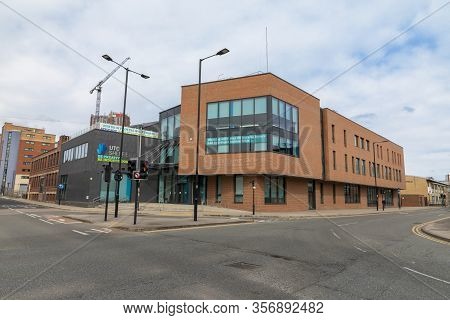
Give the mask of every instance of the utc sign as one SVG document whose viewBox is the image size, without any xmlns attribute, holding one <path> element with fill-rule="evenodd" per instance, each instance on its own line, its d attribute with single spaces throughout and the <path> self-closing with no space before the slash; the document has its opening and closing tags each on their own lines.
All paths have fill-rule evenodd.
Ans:
<svg viewBox="0 0 450 320">
<path fill-rule="evenodd" d="M 108 162 L 117 163 L 119 162 L 120 152 L 120 147 L 115 145 L 108 145 L 103 143 L 99 143 L 97 149 L 97 161 L 100 162 Z M 123 152 L 122 157 L 122 163 L 127 163 L 128 159 L 128 154 L 127 152 Z"/>
</svg>

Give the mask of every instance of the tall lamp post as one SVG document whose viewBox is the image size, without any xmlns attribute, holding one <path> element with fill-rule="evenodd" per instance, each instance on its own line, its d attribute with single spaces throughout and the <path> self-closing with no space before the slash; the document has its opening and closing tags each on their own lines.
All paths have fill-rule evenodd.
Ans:
<svg viewBox="0 0 450 320">
<path fill-rule="evenodd" d="M 199 59 L 199 70 L 198 91 L 198 95 L 197 118 L 197 126 L 196 149 L 195 172 L 194 198 L 194 221 L 198 221 L 198 213 L 199 191 L 199 177 L 198 173 L 199 153 L 199 146 L 200 124 L 200 109 L 201 87 L 201 83 L 202 61 L 210 58 L 223 55 L 230 51 L 226 48 L 225 48 L 212 55 L 205 58 Z"/>
<path fill-rule="evenodd" d="M 126 71 L 125 88 L 124 94 L 123 111 L 122 116 L 121 135 L 119 155 L 119 165 L 117 170 L 115 173 L 116 186 L 115 191 L 115 213 L 114 217 L 117 218 L 118 216 L 119 197 L 120 191 L 120 183 L 122 179 L 122 161 L 123 147 L 124 133 L 125 119 L 127 96 L 128 78 L 129 72 L 139 75 L 142 79 L 148 79 L 149 76 L 139 73 L 128 68 L 114 61 L 109 55 L 105 54 L 101 56 L 106 60 L 114 63 L 122 68 Z"/>
<path fill-rule="evenodd" d="M 382 143 L 389 142 L 388 140 L 382 140 L 384 141 L 374 142 L 373 143 L 373 148 L 372 146 L 373 154 L 374 173 L 375 188 L 376 192 L 376 210 L 379 211 L 379 203 L 378 199 L 379 195 L 378 195 L 377 176 L 376 158 L 375 155 L 375 147 L 376 143 L 377 145 Z"/>
</svg>

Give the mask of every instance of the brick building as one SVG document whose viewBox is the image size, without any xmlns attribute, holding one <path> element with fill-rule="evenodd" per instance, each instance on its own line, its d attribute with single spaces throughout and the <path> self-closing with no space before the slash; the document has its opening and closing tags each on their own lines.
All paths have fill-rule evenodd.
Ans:
<svg viewBox="0 0 450 320">
<path fill-rule="evenodd" d="M 405 188 L 403 147 L 327 108 L 321 109 L 319 99 L 278 77 L 270 73 L 260 75 L 203 83 L 200 108 L 199 165 L 201 203 L 245 210 L 252 210 L 252 194 L 254 189 L 256 211 L 295 211 L 311 209 L 350 208 L 364 208 L 385 202 L 386 206 L 397 206 L 399 202 L 399 189 Z M 160 113 L 162 147 L 159 165 L 160 171 L 158 193 L 159 202 L 192 203 L 195 167 L 197 132 L 197 85 L 182 86 L 181 105 Z"/>
<path fill-rule="evenodd" d="M 97 123 L 104 123 L 121 126 L 122 124 L 123 118 L 125 122 L 124 126 L 129 127 L 130 125 L 130 117 L 127 115 L 123 116 L 123 113 L 120 113 L 111 111 L 108 115 L 104 114 L 105 115 L 99 115 L 99 119 L 97 120 L 95 115 L 91 113 L 90 122 L 90 126 L 92 126 L 96 124 Z"/>
<path fill-rule="evenodd" d="M 0 168 L 0 190 L 2 194 L 8 194 L 25 195 L 28 189 L 29 177 L 31 169 L 31 165 L 32 159 L 36 156 L 49 151 L 55 147 L 55 135 L 46 133 L 44 129 L 32 128 L 22 126 L 18 126 L 11 123 L 5 123 L 2 128 L 2 139 L 0 142 L 0 153 L 1 157 Z"/>
<path fill-rule="evenodd" d="M 422 177 L 407 175 L 406 178 L 406 185 L 405 189 L 402 193 L 402 205 L 411 207 L 418 206 L 439 206 L 447 203 L 447 195 L 448 185 L 444 182 L 439 182 L 430 177 L 426 178 Z"/>
<path fill-rule="evenodd" d="M 32 200 L 48 202 L 55 202 L 57 198 L 57 190 L 60 156 L 61 144 L 69 140 L 69 136 L 61 136 L 57 144 L 57 147 L 47 152 L 37 156 L 32 159 L 31 169 L 30 173 L 29 184 L 28 199 Z"/>
</svg>

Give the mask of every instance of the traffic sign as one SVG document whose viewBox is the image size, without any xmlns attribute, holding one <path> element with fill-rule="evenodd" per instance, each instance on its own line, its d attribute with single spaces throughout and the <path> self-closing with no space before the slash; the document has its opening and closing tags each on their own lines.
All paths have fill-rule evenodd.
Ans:
<svg viewBox="0 0 450 320">
<path fill-rule="evenodd" d="M 139 171 L 133 171 L 132 175 L 132 179 L 135 180 L 146 180 L 147 178 L 147 176 L 141 172 Z"/>
<path fill-rule="evenodd" d="M 59 190 L 63 190 L 64 188 L 64 184 L 59 184 L 58 187 Z"/>
</svg>

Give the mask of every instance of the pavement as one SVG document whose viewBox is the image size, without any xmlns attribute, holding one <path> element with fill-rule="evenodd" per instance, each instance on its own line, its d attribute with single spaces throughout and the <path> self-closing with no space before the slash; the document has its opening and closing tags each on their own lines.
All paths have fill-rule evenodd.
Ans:
<svg viewBox="0 0 450 320">
<path fill-rule="evenodd" d="M 391 214 L 400 214 L 428 209 L 423 207 L 407 207 L 401 208 L 393 207 L 378 211 L 374 208 L 364 209 L 315 210 L 292 212 L 257 212 L 254 216 L 251 212 L 213 206 L 199 206 L 198 215 L 198 221 L 193 221 L 193 205 L 149 203 L 141 203 L 137 218 L 137 224 L 134 226 L 134 203 L 121 203 L 119 207 L 119 217 L 114 219 L 114 204 L 109 204 L 108 221 L 104 222 L 104 205 L 93 208 L 83 208 L 52 203 L 44 203 L 25 199 L 5 198 L 27 204 L 37 206 L 42 205 L 66 212 L 63 217 L 93 224 L 107 228 L 115 228 L 128 231 L 150 231 L 154 230 L 187 228 L 228 224 L 235 224 L 266 220 L 290 220 L 314 218 L 333 218 L 349 216 L 357 216 Z"/>
<path fill-rule="evenodd" d="M 258 300 L 279 299 L 300 300 L 351 299 L 450 299 L 449 245 L 420 237 L 411 232 L 414 226 L 450 217 L 449 208 L 427 208 L 423 210 L 406 210 L 398 214 L 373 214 L 346 216 L 337 216 L 332 218 L 260 219 L 250 223 L 230 224 L 138 232 L 130 232 L 65 218 L 69 211 L 0 198 L 0 298 L 7 299 L 201 299 L 247 299 Z"/>
<path fill-rule="evenodd" d="M 421 230 L 428 235 L 436 238 L 450 243 L 450 218 L 445 218 L 426 223 L 421 227 Z"/>
</svg>

